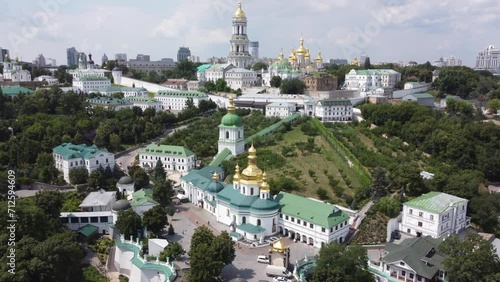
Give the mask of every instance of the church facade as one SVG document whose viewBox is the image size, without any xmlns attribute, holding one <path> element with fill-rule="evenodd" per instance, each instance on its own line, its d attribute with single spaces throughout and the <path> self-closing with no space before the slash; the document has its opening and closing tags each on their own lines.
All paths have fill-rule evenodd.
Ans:
<svg viewBox="0 0 500 282">
<path fill-rule="evenodd" d="M 335 206 L 316 200 L 282 192 L 275 196 L 271 195 L 271 188 L 268 182 L 267 174 L 260 169 L 257 164 L 257 150 L 252 144 L 248 150 L 247 166 L 242 170 L 236 165 L 232 184 L 227 184 L 222 181 L 223 168 L 210 166 L 197 170 L 193 170 L 181 177 L 181 185 L 190 202 L 212 215 L 216 221 L 227 225 L 231 236 L 237 240 L 243 238 L 247 240 L 262 243 L 265 238 L 278 235 L 289 236 L 297 241 L 302 242 L 318 247 L 333 241 L 344 242 L 349 232 L 349 216 Z M 219 129 L 219 152 L 230 150 L 233 156 L 241 154 L 245 147 L 243 136 L 244 126 L 240 117 L 235 114 L 234 103 L 231 96 L 228 108 L 228 112 L 222 119 Z"/>
</svg>

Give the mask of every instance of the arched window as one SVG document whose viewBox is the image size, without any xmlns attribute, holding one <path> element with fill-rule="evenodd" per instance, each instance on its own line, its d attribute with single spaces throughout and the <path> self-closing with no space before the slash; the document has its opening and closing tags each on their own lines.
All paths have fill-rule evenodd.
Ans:
<svg viewBox="0 0 500 282">
<path fill-rule="evenodd" d="M 238 131 L 238 139 L 242 138 L 241 137 L 241 131 Z"/>
<path fill-rule="evenodd" d="M 250 195 L 253 195 L 254 191 L 254 189 L 252 187 L 250 190 Z"/>
<path fill-rule="evenodd" d="M 261 221 L 259 218 L 257 221 L 257 226 L 261 226 Z"/>
<path fill-rule="evenodd" d="M 246 217 L 243 216 L 242 219 L 242 224 L 246 224 Z"/>
<path fill-rule="evenodd" d="M 229 139 L 229 131 L 226 131 L 226 139 Z"/>
</svg>

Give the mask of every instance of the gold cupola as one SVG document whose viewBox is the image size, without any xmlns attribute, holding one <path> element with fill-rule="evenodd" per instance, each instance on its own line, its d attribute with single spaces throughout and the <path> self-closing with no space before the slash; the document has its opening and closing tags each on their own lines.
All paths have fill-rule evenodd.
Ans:
<svg viewBox="0 0 500 282">
<path fill-rule="evenodd" d="M 240 0 L 238 3 L 238 8 L 236 12 L 234 13 L 234 17 L 238 18 L 242 18 L 246 17 L 246 16 L 243 10 L 242 9 L 242 5 Z"/>
<path fill-rule="evenodd" d="M 227 109 L 229 114 L 234 114 L 235 112 L 234 98 L 233 95 L 230 95 L 229 100 L 229 104 Z"/>
<path fill-rule="evenodd" d="M 306 49 L 305 58 L 306 60 L 310 60 L 311 56 L 309 50 L 310 49 Z"/>
<path fill-rule="evenodd" d="M 317 58 L 314 60 L 317 62 L 323 62 L 323 59 L 321 55 L 321 51 L 319 51 L 318 54 Z"/>
<path fill-rule="evenodd" d="M 215 171 L 212 176 L 212 178 L 214 182 L 218 182 L 219 178 L 217 173 Z"/>
<path fill-rule="evenodd" d="M 270 186 L 267 181 L 267 174 L 264 172 L 262 176 L 262 182 L 260 186 L 260 190 L 263 191 L 268 191 L 270 190 Z"/>
<path fill-rule="evenodd" d="M 238 182 L 239 181 L 241 176 L 240 175 L 240 168 L 238 164 L 237 164 L 235 168 L 235 173 L 233 177 L 233 183 L 236 182 Z"/>
<path fill-rule="evenodd" d="M 263 172 L 262 171 L 262 170 L 257 167 L 257 161 L 256 150 L 253 145 L 253 142 L 252 144 L 248 151 L 248 164 L 246 168 L 242 171 L 240 179 L 240 182 L 246 184 L 257 184 L 261 181 Z"/>
<path fill-rule="evenodd" d="M 295 51 L 293 47 L 291 53 L 288 58 L 291 63 L 296 62 L 297 62 L 296 52 Z"/>
<path fill-rule="evenodd" d="M 300 40 L 300 47 L 297 49 L 296 54 L 296 55 L 300 56 L 304 56 L 307 52 L 307 51 L 304 47 L 304 40 L 302 37 Z"/>
<path fill-rule="evenodd" d="M 281 50 L 279 55 L 277 59 L 279 61 L 283 60 L 284 57 L 283 50 Z"/>
</svg>

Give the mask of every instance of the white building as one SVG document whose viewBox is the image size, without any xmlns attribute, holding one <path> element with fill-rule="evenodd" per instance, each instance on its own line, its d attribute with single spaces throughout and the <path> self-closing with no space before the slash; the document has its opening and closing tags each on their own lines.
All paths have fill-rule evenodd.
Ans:
<svg viewBox="0 0 500 282">
<path fill-rule="evenodd" d="M 296 106 L 296 104 L 290 103 L 280 103 L 276 102 L 270 104 L 266 106 L 265 116 L 268 117 L 278 117 L 282 118 L 287 117 L 292 115 L 297 111 Z"/>
<path fill-rule="evenodd" d="M 180 90 L 188 90 L 187 87 L 188 80 L 184 79 L 167 79 L 167 81 L 163 82 L 162 85 L 165 86 L 169 88 Z"/>
<path fill-rule="evenodd" d="M 138 107 L 140 108 L 144 111 L 149 108 L 153 109 L 157 112 L 161 112 L 163 108 L 163 104 L 160 102 L 147 96 L 143 96 L 141 97 L 130 97 L 123 99 L 126 101 L 133 104 L 133 107 Z"/>
<path fill-rule="evenodd" d="M 486 70 L 499 71 L 500 69 L 500 49 L 496 48 L 492 45 L 490 45 L 486 50 L 482 51 L 481 50 L 476 58 L 475 69 L 478 70 Z"/>
<path fill-rule="evenodd" d="M 219 126 L 219 132 L 218 151 L 219 153 L 226 149 L 230 150 L 231 154 L 235 157 L 245 151 L 244 126 L 242 121 L 240 117 L 235 113 L 235 109 L 233 97 L 230 95 L 229 101 L 228 110 L 227 114 L 223 117 Z"/>
<path fill-rule="evenodd" d="M 249 52 L 249 41 L 247 33 L 247 19 L 245 14 L 242 8 L 241 1 L 239 1 L 237 11 L 234 13 L 232 23 L 232 36 L 230 40 L 230 52 L 228 56 L 228 63 L 233 65 L 239 68 L 245 68 L 248 66 L 250 66 L 252 58 Z"/>
<path fill-rule="evenodd" d="M 453 56 L 449 56 L 451 57 L 445 58 L 446 66 L 462 66 L 462 60 L 460 58 Z"/>
<path fill-rule="evenodd" d="M 468 200 L 464 199 L 444 193 L 438 192 L 430 192 L 407 202 L 403 204 L 403 212 L 400 230 L 409 234 L 419 236 L 429 236 L 436 238 L 446 235 L 452 235 L 457 234 L 462 230 L 470 226 L 470 218 L 466 216 Z"/>
<path fill-rule="evenodd" d="M 204 65 L 200 65 L 197 69 L 197 80 L 201 82 L 203 82 L 207 81 L 205 71 L 213 65 L 210 64 L 202 64 Z"/>
<path fill-rule="evenodd" d="M 390 69 L 381 69 L 359 70 L 352 70 L 347 74 L 346 73 L 343 89 L 348 90 L 352 90 L 364 92 L 368 92 L 375 89 L 379 88 L 383 88 L 394 89 L 401 80 L 401 75 L 400 73 Z"/>
<path fill-rule="evenodd" d="M 6 80 L 16 82 L 22 82 L 31 81 L 31 75 L 29 71 L 25 70 L 22 69 L 22 66 L 19 61 L 18 57 L 16 57 L 14 62 L 11 62 L 10 58 L 9 58 L 8 54 L 6 54 L 4 59 L 3 66 L 3 80 Z"/>
<path fill-rule="evenodd" d="M 102 189 L 98 190 L 100 191 L 95 192 L 91 192 L 82 202 L 79 206 L 82 212 L 92 212 L 111 211 L 112 207 L 116 200 L 116 191 L 108 192 Z"/>
<path fill-rule="evenodd" d="M 409 102 L 416 102 L 421 105 L 423 105 L 429 107 L 434 107 L 434 103 L 435 97 L 428 93 L 415 93 L 417 94 L 412 94 L 404 96 L 402 99 L 402 101 Z"/>
<path fill-rule="evenodd" d="M 257 85 L 257 73 L 254 71 L 241 68 L 233 68 L 225 72 L 225 79 L 229 87 L 234 90 L 241 89 Z"/>
<path fill-rule="evenodd" d="M 196 91 L 184 91 L 171 89 L 167 90 L 161 90 L 156 93 L 154 97 L 157 101 L 161 102 L 164 110 L 168 110 L 181 111 L 187 107 L 186 103 L 188 99 L 192 99 L 195 106 L 198 107 L 200 101 L 204 100 L 208 100 L 208 95 L 204 93 Z"/>
<path fill-rule="evenodd" d="M 85 93 L 90 93 L 88 92 L 94 91 L 95 93 L 95 89 L 111 87 L 111 83 L 110 80 L 105 77 L 95 76 L 88 76 L 80 77 L 79 79 L 73 80 L 73 87 Z"/>
<path fill-rule="evenodd" d="M 78 80 L 84 77 L 90 76 L 91 77 L 99 77 L 106 78 L 106 73 L 110 73 L 109 72 L 108 70 L 94 68 L 94 65 L 92 60 L 90 59 L 88 64 L 85 63 L 86 59 L 84 54 L 82 53 L 81 52 L 78 63 L 78 68 L 73 70 L 68 70 L 68 73 L 72 75 L 73 77 L 73 81 Z M 91 57 L 91 55 L 88 56 Z"/>
<path fill-rule="evenodd" d="M 83 227 L 90 224 L 98 228 L 98 233 L 103 234 L 110 234 L 110 224 L 116 223 L 116 215 L 113 215 L 113 211 L 102 211 L 100 212 L 62 212 L 60 218 L 63 224 L 65 224 L 69 229 L 74 230 L 78 230 Z"/>
<path fill-rule="evenodd" d="M 48 75 L 43 75 L 38 77 L 37 77 L 33 80 L 36 81 L 41 81 L 39 82 L 46 81 L 50 87 L 50 85 L 55 85 L 59 84 L 59 83 L 58 79 Z"/>
<path fill-rule="evenodd" d="M 353 108 L 350 100 L 346 99 L 325 99 L 317 102 L 315 109 L 315 116 L 323 122 L 351 121 L 353 116 Z"/>
<path fill-rule="evenodd" d="M 156 165 L 159 160 L 161 161 L 166 172 L 167 171 L 188 172 L 196 167 L 196 158 L 195 154 L 191 151 L 181 146 L 150 144 L 139 152 L 139 165 L 145 169 L 153 169 Z"/>
<path fill-rule="evenodd" d="M 215 83 L 218 79 L 225 79 L 226 73 L 228 71 L 234 68 L 235 68 L 235 66 L 231 64 L 215 64 L 205 69 L 204 73 L 204 77 L 205 81 L 210 81 Z M 201 73 L 198 77 L 202 77 Z"/>
<path fill-rule="evenodd" d="M 95 145 L 91 146 L 88 146 L 84 144 L 76 145 L 69 143 L 63 143 L 53 149 L 53 155 L 56 168 L 64 173 L 64 178 L 69 184 L 69 171 L 72 169 L 82 167 L 86 168 L 89 174 L 100 167 L 104 168 L 109 167 L 114 170 L 115 160 L 114 154 L 110 153 L 105 149 L 98 149 Z"/>
<path fill-rule="evenodd" d="M 124 195 L 129 195 L 135 192 L 135 184 L 131 177 L 129 176 L 124 176 L 120 178 L 116 185 L 118 192 Z"/>
<path fill-rule="evenodd" d="M 110 86 L 103 88 L 99 88 L 89 91 L 89 93 L 98 93 L 107 96 L 111 96 L 114 94 L 119 93 L 123 93 L 124 98 L 133 97 L 143 97 L 148 96 L 148 92 L 145 88 L 141 87 L 136 87 L 114 86 Z"/>
<path fill-rule="evenodd" d="M 103 97 L 99 96 L 97 97 L 91 98 L 86 100 L 88 104 L 89 103 L 91 107 L 102 107 L 108 109 L 112 109 L 116 111 L 117 111 L 123 108 L 133 108 L 133 103 L 123 99 L 108 97 Z"/>
<path fill-rule="evenodd" d="M 133 193 L 127 197 L 134 212 L 141 216 L 147 211 L 152 208 L 159 204 L 153 198 L 153 193 L 152 189 L 143 188 Z"/>
</svg>

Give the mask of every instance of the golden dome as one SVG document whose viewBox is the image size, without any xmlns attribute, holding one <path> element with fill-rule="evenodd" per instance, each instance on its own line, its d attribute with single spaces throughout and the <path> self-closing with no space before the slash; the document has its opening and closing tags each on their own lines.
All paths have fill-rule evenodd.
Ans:
<svg viewBox="0 0 500 282">
<path fill-rule="evenodd" d="M 308 70 L 315 69 L 314 66 L 310 65 L 309 65 L 305 68 Z"/>
<path fill-rule="evenodd" d="M 229 98 L 229 103 L 228 107 L 227 107 L 229 115 L 230 114 L 234 114 L 235 112 L 235 110 L 234 99 L 232 95 Z"/>
<path fill-rule="evenodd" d="M 351 65 L 359 65 L 357 58 L 357 56 L 351 63 Z"/>
<path fill-rule="evenodd" d="M 235 173 L 233 177 L 233 182 L 238 182 L 240 178 L 240 169 L 238 163 L 235 168 Z"/>
<path fill-rule="evenodd" d="M 304 47 L 304 40 L 302 37 L 300 40 L 300 47 L 297 49 L 296 54 L 299 55 L 305 55 L 307 51 Z"/>
<path fill-rule="evenodd" d="M 256 150 L 253 145 L 253 142 L 252 144 L 248 151 L 249 155 L 248 156 L 248 166 L 243 170 L 241 174 L 241 178 L 242 182 L 250 181 L 254 183 L 260 181 L 262 177 L 262 170 L 257 167 L 257 161 Z"/>
<path fill-rule="evenodd" d="M 17 55 L 15 58 L 16 63 L 17 62 L 19 62 L 19 59 Z"/>
<path fill-rule="evenodd" d="M 269 191 L 270 190 L 270 186 L 267 182 L 267 174 L 264 172 L 262 176 L 262 182 L 260 186 L 260 189 L 265 191 Z"/>
<path fill-rule="evenodd" d="M 323 62 L 323 59 L 321 55 L 321 51 L 319 51 L 318 54 L 317 58 L 314 60 L 317 62 Z"/>
<path fill-rule="evenodd" d="M 306 57 L 306 59 L 310 59 L 311 55 L 310 57 L 309 49 L 306 49 L 305 59 Z"/>
<path fill-rule="evenodd" d="M 284 55 L 282 50 L 281 50 L 279 55 L 277 59 L 280 61 L 284 58 Z"/>
<path fill-rule="evenodd" d="M 10 58 L 9 57 L 8 53 L 7 55 L 6 53 L 4 57 L 6 58 L 4 59 L 6 59 Z"/>
<path fill-rule="evenodd" d="M 243 10 L 242 9 L 241 1 L 239 1 L 238 4 L 238 8 L 236 12 L 234 13 L 234 17 L 241 18 L 247 17 L 246 16 Z"/>
<path fill-rule="evenodd" d="M 290 62 L 296 62 L 297 60 L 296 53 L 293 47 L 291 53 L 289 56 L 289 58 L 288 58 Z"/>
<path fill-rule="evenodd" d="M 214 182 L 218 182 L 218 178 L 219 180 L 218 175 L 215 171 L 212 177 L 212 178 Z"/>
</svg>

